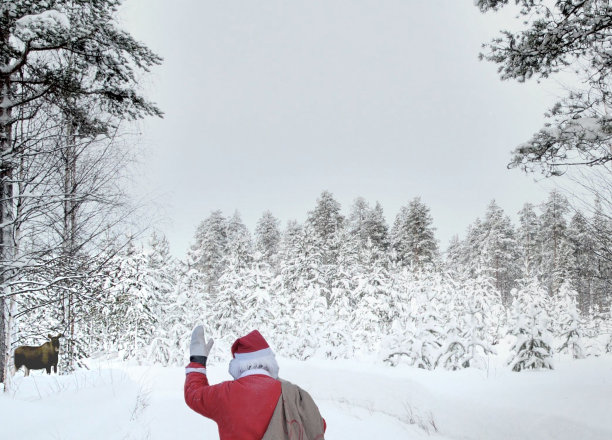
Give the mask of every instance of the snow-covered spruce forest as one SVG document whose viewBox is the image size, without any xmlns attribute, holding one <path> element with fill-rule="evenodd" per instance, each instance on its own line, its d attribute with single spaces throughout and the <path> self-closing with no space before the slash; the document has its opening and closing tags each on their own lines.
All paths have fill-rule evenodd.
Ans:
<svg viewBox="0 0 612 440">
<path fill-rule="evenodd" d="M 384 216 L 383 207 L 359 199 L 344 210 L 329 192 L 323 192 L 303 220 L 284 224 L 267 212 L 250 232 L 237 214 L 213 212 L 197 227 L 189 253 L 179 260 L 172 257 L 167 240 L 155 234 L 146 244 L 124 231 L 140 229 L 129 222 L 146 217 L 127 202 L 129 167 L 136 148 L 129 134 L 132 121 L 164 113 L 141 93 L 142 75 L 162 63 L 162 58 L 118 26 L 118 1 L 80 2 L 15 0 L 0 3 L 0 286 L 0 379 L 5 385 L 12 349 L 23 344 L 39 345 L 49 333 L 64 333 L 60 371 L 71 372 L 97 353 L 117 353 L 121 359 L 166 365 L 184 365 L 191 328 L 204 323 L 207 334 L 226 344 L 253 328 L 258 328 L 281 356 L 296 358 L 369 358 L 391 365 L 403 364 L 426 369 L 456 369 L 484 366 L 502 340 L 513 343 L 507 369 L 551 368 L 553 355 L 560 352 L 576 359 L 612 351 L 610 198 L 598 183 L 590 190 L 603 196 L 589 212 L 581 212 L 556 191 L 536 206 L 525 204 L 514 224 L 495 202 L 445 249 L 440 249 L 428 207 L 418 197 L 402 208 L 392 222 Z M 559 1 L 563 35 L 594 35 L 593 46 L 579 44 L 568 53 L 582 58 L 593 93 L 573 93 L 553 109 L 558 128 L 543 130 L 515 152 L 511 165 L 530 171 L 538 164 L 548 177 L 562 175 L 557 159 L 573 161 L 576 149 L 586 165 L 609 164 L 609 28 L 605 1 L 577 5 Z M 563 55 L 553 63 L 547 55 L 560 56 L 555 38 L 527 36 L 547 63 L 535 63 L 529 43 L 523 47 L 525 58 L 506 57 L 501 40 L 495 40 L 485 60 L 506 64 L 501 77 L 522 80 L 538 73 L 544 77 L 567 65 Z M 536 6 L 536 16 L 551 17 L 548 6 L 536 1 L 523 5 L 525 14 Z M 482 12 L 502 7 L 506 1 L 475 1 Z M 558 27 L 538 24 L 534 30 L 542 32 Z M 586 16 L 567 19 L 578 11 Z"/>
<path fill-rule="evenodd" d="M 611 266 L 604 253 L 610 248 L 610 225 L 598 207 L 590 217 L 573 210 L 560 192 L 554 191 L 540 205 L 525 204 L 515 225 L 494 200 L 461 237 L 453 239 L 446 253 L 439 249 L 429 208 L 417 197 L 399 211 L 392 224 L 387 224 L 382 207 L 357 198 L 346 216 L 330 192 L 323 192 L 303 222 L 289 221 L 284 228 L 268 210 L 261 216 L 252 234 L 237 213 L 225 217 L 221 211 L 212 212 L 197 228 L 190 250 L 182 261 L 171 257 L 168 240 L 155 234 L 144 244 L 134 242 L 101 255 L 103 271 L 80 283 L 72 313 L 76 318 L 70 329 L 66 327 L 65 288 L 47 288 L 18 302 L 17 344 L 36 341 L 28 337 L 54 331 L 71 332 L 62 370 L 70 370 L 79 364 L 79 359 L 100 352 L 117 352 L 121 358 L 165 365 L 185 364 L 190 332 L 196 323 L 204 323 L 208 334 L 227 343 L 257 327 L 280 355 L 303 360 L 311 357 L 340 358 L 369 358 L 392 365 L 405 364 L 426 369 L 484 368 L 501 338 L 512 338 L 513 344 L 507 367 L 517 371 L 532 368 L 553 368 L 552 355 L 561 351 L 577 359 L 612 352 L 610 293 Z"/>
</svg>

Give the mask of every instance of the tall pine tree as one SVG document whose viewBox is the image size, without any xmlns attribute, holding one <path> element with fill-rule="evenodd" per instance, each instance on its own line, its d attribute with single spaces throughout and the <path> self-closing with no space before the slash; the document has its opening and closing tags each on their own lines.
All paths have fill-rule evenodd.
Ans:
<svg viewBox="0 0 612 440">
<path fill-rule="evenodd" d="M 263 260 L 273 268 L 276 268 L 278 263 L 278 256 L 281 237 L 280 229 L 279 225 L 280 223 L 278 219 L 274 217 L 270 211 L 265 211 L 262 216 L 258 221 L 255 229 L 256 251 L 260 253 Z"/>
<path fill-rule="evenodd" d="M 411 266 L 415 268 L 422 268 L 435 262 L 438 256 L 438 246 L 434 234 L 433 220 L 430 214 L 429 208 L 417 197 L 411 201 L 407 207 L 402 207 L 395 220 L 391 233 L 391 244 L 396 253 L 397 260 L 404 266 Z"/>
<path fill-rule="evenodd" d="M 553 190 L 549 195 L 548 199 L 542 206 L 542 214 L 540 218 L 540 229 L 539 236 L 542 259 L 541 270 L 541 278 L 543 283 L 547 288 L 550 295 L 556 294 L 562 283 L 569 278 L 570 250 L 571 252 L 567 235 L 567 227 L 566 216 L 569 211 L 569 205 L 567 200 L 558 190 Z"/>
</svg>

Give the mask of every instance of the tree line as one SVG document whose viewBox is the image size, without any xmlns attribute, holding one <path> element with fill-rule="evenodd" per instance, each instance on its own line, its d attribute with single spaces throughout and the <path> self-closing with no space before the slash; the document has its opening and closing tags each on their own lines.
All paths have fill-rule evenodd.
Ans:
<svg viewBox="0 0 612 440">
<path fill-rule="evenodd" d="M 172 258 L 167 240 L 155 234 L 146 246 L 135 242 L 109 257 L 106 269 L 89 288 L 100 293 L 96 302 L 83 302 L 83 316 L 90 317 L 77 325 L 74 342 L 84 353 L 115 352 L 122 358 L 165 364 L 183 364 L 191 325 L 203 322 L 209 335 L 227 345 L 246 330 L 261 329 L 282 355 L 304 359 L 314 356 L 337 358 L 373 357 L 392 364 L 405 363 L 426 369 L 483 367 L 502 339 L 509 337 L 515 342 L 512 369 L 552 366 L 552 354 L 560 351 L 579 358 L 612 350 L 610 303 L 610 266 L 599 249 L 610 244 L 596 240 L 591 228 L 610 227 L 598 214 L 589 218 L 571 210 L 564 197 L 555 190 L 538 208 L 528 203 L 521 209 L 517 227 L 495 202 L 490 202 L 483 217 L 470 225 L 463 239 L 454 238 L 446 252 L 440 251 L 429 208 L 417 197 L 400 210 L 391 226 L 387 225 L 382 206 L 357 198 L 346 217 L 331 193 L 324 191 L 303 223 L 289 221 L 284 228 L 269 211 L 263 212 L 252 235 L 237 212 L 227 217 L 216 210 L 200 223 L 184 260 Z M 36 321 L 44 327 L 61 327 L 47 309 L 38 309 Z"/>
</svg>

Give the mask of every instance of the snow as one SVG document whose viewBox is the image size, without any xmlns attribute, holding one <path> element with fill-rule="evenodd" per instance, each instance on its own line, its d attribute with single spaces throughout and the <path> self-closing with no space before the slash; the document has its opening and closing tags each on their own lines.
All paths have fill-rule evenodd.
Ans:
<svg viewBox="0 0 612 440">
<path fill-rule="evenodd" d="M 540 132 L 555 139 L 570 139 L 576 137 L 589 141 L 596 141 L 602 139 L 608 139 L 609 135 L 604 126 L 610 122 L 609 118 L 605 117 L 582 117 L 578 118 L 573 118 L 563 122 L 561 125 L 545 127 Z"/>
<path fill-rule="evenodd" d="M 556 357 L 557 370 L 514 373 L 501 362 L 502 355 L 492 359 L 488 370 L 466 369 L 452 372 L 443 370 L 427 371 L 406 366 L 392 367 L 348 360 L 336 361 L 318 359 L 301 361 L 280 358 L 281 376 L 300 385 L 312 394 L 328 424 L 327 439 L 481 439 L 512 440 L 516 439 L 605 440 L 612 438 L 612 421 L 609 416 L 612 391 L 612 355 L 573 361 L 569 356 Z M 0 396 L 0 412 L 3 416 L 3 438 L 36 439 L 43 437 L 54 439 L 119 439 L 218 438 L 215 423 L 191 411 L 183 402 L 184 369 L 180 367 L 140 366 L 106 360 L 93 363 L 91 370 L 63 376 L 47 376 L 35 371 L 27 378 L 17 374 L 14 391 Z M 218 363 L 207 366 L 212 383 L 229 379 L 226 365 Z M 510 350 L 508 343 L 499 350 Z"/>
<path fill-rule="evenodd" d="M 23 41 L 29 41 L 44 35 L 49 32 L 53 32 L 55 33 L 68 30 L 70 27 L 70 23 L 68 17 L 64 14 L 56 10 L 48 10 L 38 14 L 27 15 L 15 21 L 15 36 L 16 36 Z"/>
</svg>

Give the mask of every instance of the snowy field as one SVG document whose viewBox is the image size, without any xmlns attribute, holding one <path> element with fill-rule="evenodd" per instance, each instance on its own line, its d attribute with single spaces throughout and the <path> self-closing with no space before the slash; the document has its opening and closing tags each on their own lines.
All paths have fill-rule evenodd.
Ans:
<svg viewBox="0 0 612 440">
<path fill-rule="evenodd" d="M 529 439 L 608 440 L 612 438 L 612 355 L 577 361 L 557 358 L 556 370 L 514 373 L 493 361 L 487 370 L 427 371 L 401 366 L 395 368 L 354 361 L 311 360 L 303 362 L 279 358 L 281 376 L 298 384 L 312 393 L 328 423 L 328 439 Z M 36 371 L 28 379 L 19 374 L 15 376 L 14 391 L 0 396 L 3 439 L 79 439 L 155 440 L 179 438 L 217 439 L 216 424 L 190 411 L 183 401 L 183 367 L 146 367 L 104 361 L 92 364 L 92 369 L 65 376 L 47 376 Z M 230 378 L 225 365 L 209 365 L 209 376 L 214 383 Z"/>
</svg>

